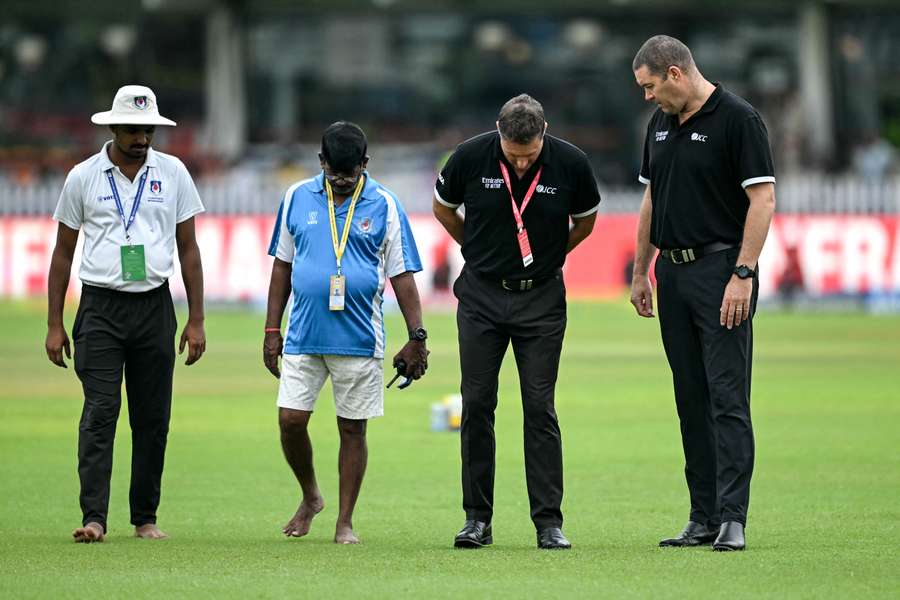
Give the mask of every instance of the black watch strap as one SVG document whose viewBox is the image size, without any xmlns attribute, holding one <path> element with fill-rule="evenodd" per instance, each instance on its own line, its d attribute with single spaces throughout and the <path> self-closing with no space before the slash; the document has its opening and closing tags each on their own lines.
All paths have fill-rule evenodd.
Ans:
<svg viewBox="0 0 900 600">
<path fill-rule="evenodd" d="M 423 327 L 419 327 L 409 332 L 409 341 L 425 341 L 427 338 L 427 332 Z"/>
<path fill-rule="evenodd" d="M 748 266 L 744 264 L 734 267 L 733 273 L 742 279 L 754 278 L 756 276 L 756 272 Z"/>
</svg>

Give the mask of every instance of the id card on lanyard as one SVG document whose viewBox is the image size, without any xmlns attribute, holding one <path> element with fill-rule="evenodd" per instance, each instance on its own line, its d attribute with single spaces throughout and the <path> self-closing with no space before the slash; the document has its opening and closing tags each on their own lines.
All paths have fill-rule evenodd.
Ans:
<svg viewBox="0 0 900 600">
<path fill-rule="evenodd" d="M 121 268 L 123 281 L 146 281 L 146 263 L 143 245 L 135 245 L 131 243 L 129 231 L 137 215 L 149 168 L 148 166 L 141 176 L 130 214 L 126 221 L 124 208 L 114 180 L 113 168 L 106 171 L 111 191 L 122 223 L 124 228 L 127 245 L 120 246 Z"/>
<path fill-rule="evenodd" d="M 328 204 L 330 227 L 338 274 L 330 276 L 329 287 L 329 311 L 343 311 L 345 307 L 346 277 L 342 274 L 341 261 L 346 248 L 356 203 L 362 191 L 365 175 L 361 174 L 351 199 L 340 240 L 338 238 L 333 191 L 326 177 L 325 184 Z"/>
<path fill-rule="evenodd" d="M 539 181 L 543 167 L 541 166 L 530 185 L 522 202 L 521 208 L 517 207 L 514 197 L 511 185 L 511 181 L 507 167 L 501 160 L 499 163 L 501 172 L 505 183 L 510 195 L 512 210 L 517 229 L 517 238 L 523 263 L 526 268 L 530 266 L 534 261 L 533 255 L 527 233 L 523 223 L 522 215 L 526 209 L 534 193 Z"/>
</svg>

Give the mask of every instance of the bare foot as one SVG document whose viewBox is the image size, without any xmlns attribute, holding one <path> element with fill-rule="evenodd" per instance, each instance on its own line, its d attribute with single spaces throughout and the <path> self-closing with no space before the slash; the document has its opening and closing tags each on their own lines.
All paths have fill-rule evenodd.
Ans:
<svg viewBox="0 0 900 600">
<path fill-rule="evenodd" d="M 103 527 L 98 523 L 94 522 L 90 522 L 82 527 L 75 529 L 72 534 L 75 542 L 78 543 L 86 543 L 103 542 L 105 538 Z"/>
<path fill-rule="evenodd" d="M 283 528 L 283 533 L 289 537 L 301 537 L 305 535 L 309 532 L 312 520 L 324 507 L 324 499 L 319 495 L 309 500 L 305 499 L 301 502 L 295 514 L 287 524 Z"/>
<path fill-rule="evenodd" d="M 346 525 L 338 524 L 336 527 L 334 542 L 338 544 L 360 544 L 360 540 L 352 530 L 352 526 L 348 524 Z"/>
<path fill-rule="evenodd" d="M 146 539 L 165 539 L 169 537 L 166 533 L 159 529 L 156 524 L 145 524 L 140 526 L 135 527 L 135 537 Z"/>
</svg>

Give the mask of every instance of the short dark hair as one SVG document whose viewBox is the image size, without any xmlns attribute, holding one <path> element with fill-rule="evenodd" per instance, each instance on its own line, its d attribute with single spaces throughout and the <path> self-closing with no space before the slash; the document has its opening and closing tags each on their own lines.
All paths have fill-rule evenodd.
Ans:
<svg viewBox="0 0 900 600">
<path fill-rule="evenodd" d="M 335 172 L 342 173 L 351 172 L 365 161 L 367 149 L 367 139 L 365 134 L 359 126 L 353 123 L 344 121 L 338 121 L 329 126 L 324 132 L 322 137 L 321 148 L 322 157 Z"/>
<path fill-rule="evenodd" d="M 696 68 L 690 49 L 682 42 L 676 38 L 665 35 L 657 35 L 648 39 L 641 47 L 636 54 L 632 64 L 632 70 L 636 71 L 645 65 L 652 75 L 661 76 L 664 80 L 667 76 L 667 69 L 671 66 L 675 66 L 687 73 L 693 72 Z"/>
<path fill-rule="evenodd" d="M 545 126 L 545 118 L 542 106 L 537 100 L 526 94 L 521 94 L 506 102 L 501 109 L 498 118 L 498 124 L 500 135 L 506 140 L 519 144 L 526 144 L 543 134 Z"/>
</svg>

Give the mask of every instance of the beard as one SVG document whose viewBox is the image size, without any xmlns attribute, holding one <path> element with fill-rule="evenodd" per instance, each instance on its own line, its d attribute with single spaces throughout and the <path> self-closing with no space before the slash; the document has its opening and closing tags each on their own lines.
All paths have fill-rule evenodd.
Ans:
<svg viewBox="0 0 900 600">
<path fill-rule="evenodd" d="M 138 159 L 143 158 L 146 154 L 150 144 L 143 146 L 132 145 L 126 146 L 116 143 L 119 150 L 122 154 L 132 159 Z"/>
<path fill-rule="evenodd" d="M 357 182 L 354 182 L 345 186 L 341 186 L 331 185 L 333 193 L 339 195 L 345 196 L 350 195 L 354 192 L 357 184 Z"/>
</svg>

